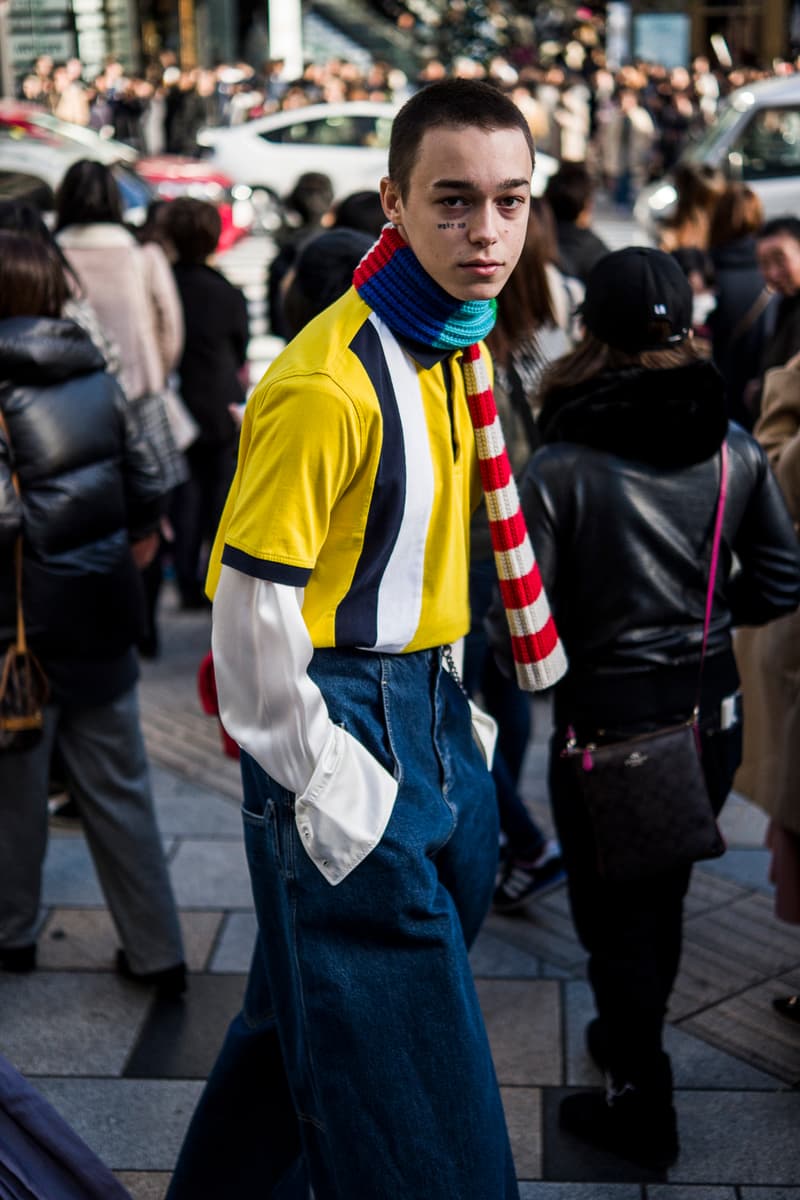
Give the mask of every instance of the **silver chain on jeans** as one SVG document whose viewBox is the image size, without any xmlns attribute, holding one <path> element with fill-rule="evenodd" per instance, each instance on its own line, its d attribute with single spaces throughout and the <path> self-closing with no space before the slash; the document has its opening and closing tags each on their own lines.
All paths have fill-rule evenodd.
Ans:
<svg viewBox="0 0 800 1200">
<path fill-rule="evenodd" d="M 469 698 L 465 687 L 452 653 L 452 648 L 450 644 L 442 646 L 442 657 L 448 671 L 465 697 Z"/>
</svg>

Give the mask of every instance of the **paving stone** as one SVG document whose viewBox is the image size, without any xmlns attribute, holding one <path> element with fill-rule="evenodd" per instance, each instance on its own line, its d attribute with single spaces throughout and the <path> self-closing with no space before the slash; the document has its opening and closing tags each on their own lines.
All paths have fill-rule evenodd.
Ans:
<svg viewBox="0 0 800 1200">
<path fill-rule="evenodd" d="M 213 1066 L 230 1022 L 240 1009 L 244 995 L 246 979 L 244 975 L 200 975 L 192 977 L 186 993 L 181 1002 L 156 1001 L 152 1006 L 124 1070 L 125 1078 L 205 1079 Z"/>
<path fill-rule="evenodd" d="M 566 911 L 549 903 L 552 898 L 552 894 L 540 902 L 516 913 L 502 916 L 491 912 L 484 923 L 484 929 L 504 941 L 529 955 L 543 959 L 560 968 L 579 974 L 583 973 L 586 956 L 575 935 L 571 919 Z"/>
<path fill-rule="evenodd" d="M 697 928 L 690 921 L 685 923 L 683 951 L 680 970 L 669 1004 L 669 1019 L 679 1021 L 755 984 L 760 978 L 759 969 L 744 956 L 737 954 L 734 946 L 730 945 L 730 937 L 716 928 L 708 926 Z"/>
<path fill-rule="evenodd" d="M 56 909 L 51 912 L 40 935 L 38 960 L 40 968 L 47 970 L 113 970 L 116 951 L 120 944 L 113 922 L 107 909 Z M 223 917 L 222 912 L 202 912 L 193 911 L 179 913 L 187 965 L 191 971 L 202 971 L 205 967 Z"/>
<path fill-rule="evenodd" d="M 684 951 L 681 970 L 670 1006 L 670 1019 L 678 1020 L 755 985 L 765 976 L 772 976 L 792 968 L 800 959 L 800 943 L 793 928 L 777 921 L 773 914 L 770 898 L 751 894 L 729 904 L 688 919 L 685 923 Z"/>
<path fill-rule="evenodd" d="M 75 1131 L 112 1170 L 131 1172 L 171 1172 L 173 1168 L 189 1122 L 204 1085 L 195 1081 L 174 1081 L 44 1078 L 36 1080 L 36 1086 L 72 1126 Z"/>
<path fill-rule="evenodd" d="M 732 1187 L 715 1187 L 651 1184 L 646 1187 L 646 1200 L 736 1200 L 736 1195 Z"/>
<path fill-rule="evenodd" d="M 638 1184 L 597 1184 L 549 1182 L 520 1183 L 520 1200 L 641 1200 L 641 1190 Z"/>
<path fill-rule="evenodd" d="M 476 985 L 489 1037 L 498 1078 L 501 1084 L 523 1086 L 557 1084 L 561 1079 L 560 1025 L 559 1008 L 559 985 L 550 981 L 485 980 L 478 979 Z"/>
<path fill-rule="evenodd" d="M 758 1187 L 752 1188 L 748 1187 L 740 1188 L 740 1194 L 741 1200 L 798 1200 L 800 1197 L 800 1187 L 762 1188 Z"/>
<path fill-rule="evenodd" d="M 121 1171 L 115 1173 L 118 1180 L 130 1193 L 132 1200 L 164 1200 L 172 1173 L 162 1172 L 133 1172 Z"/>
<path fill-rule="evenodd" d="M 474 977 L 501 978 L 538 978 L 540 970 L 539 959 L 510 945 L 500 937 L 487 931 L 481 931 L 470 953 L 470 962 Z"/>
<path fill-rule="evenodd" d="M 207 789 L 157 765 L 153 765 L 151 769 L 158 822 L 162 833 L 194 837 L 212 837 L 218 835 L 234 838 L 241 835 L 242 825 L 239 805 L 213 791 Z"/>
<path fill-rule="evenodd" d="M 231 972 L 248 973 L 257 934 L 257 920 L 254 912 L 234 912 L 227 915 L 209 969 L 213 972 Z"/>
<path fill-rule="evenodd" d="M 773 888 L 768 879 L 770 859 L 770 852 L 765 849 L 742 849 L 732 848 L 727 850 L 721 858 L 704 863 L 704 868 L 711 873 L 745 886 L 767 892 L 772 892 Z"/>
<path fill-rule="evenodd" d="M 705 871 L 708 864 L 704 862 L 696 866 L 692 873 L 690 888 L 685 901 L 685 913 L 688 918 L 712 908 L 719 907 L 748 895 L 748 890 L 740 885 L 713 875 Z"/>
<path fill-rule="evenodd" d="M 239 841 L 230 841 L 203 839 L 187 839 L 182 841 L 170 865 L 170 872 L 177 901 L 180 907 L 209 909 L 210 907 L 252 909 L 252 895 L 243 844 Z"/>
<path fill-rule="evenodd" d="M 539 1179 L 542 1173 L 541 1150 L 541 1116 L 540 1093 L 538 1089 L 517 1087 L 503 1087 L 501 1093 L 516 1172 L 518 1179 Z"/>
<path fill-rule="evenodd" d="M 602 1076 L 590 1057 L 585 1044 L 585 1028 L 589 1021 L 596 1015 L 592 991 L 587 981 L 573 981 L 564 985 L 564 1056 L 566 1067 L 566 1081 L 569 1086 L 580 1086 L 597 1087 L 602 1083 Z"/>
<path fill-rule="evenodd" d="M 681 1139 L 681 1156 L 670 1174 L 670 1181 L 692 1183 L 780 1185 L 794 1185 L 800 1177 L 800 1092 L 698 1092 L 678 1092 L 676 1099 Z"/>
<path fill-rule="evenodd" d="M 50 835 L 44 864 L 42 902 L 46 906 L 104 906 L 103 896 L 84 836 L 64 835 Z"/>
<path fill-rule="evenodd" d="M 729 847 L 744 847 L 763 848 L 766 831 L 769 819 L 763 810 L 736 793 L 732 793 L 725 804 L 718 823 Z"/>
<path fill-rule="evenodd" d="M 27 976 L 0 975 L 0 1049 L 24 1075 L 120 1075 L 152 998 L 149 991 L 107 973 L 84 974 L 39 971 Z"/>
<path fill-rule="evenodd" d="M 684 1023 L 684 1027 L 701 1037 L 747 1060 L 770 1074 L 791 1084 L 800 1084 L 800 1038 L 794 1025 L 772 1009 L 772 998 L 800 991 L 800 970 L 781 978 L 761 983 L 736 996 L 698 1014 Z"/>
</svg>

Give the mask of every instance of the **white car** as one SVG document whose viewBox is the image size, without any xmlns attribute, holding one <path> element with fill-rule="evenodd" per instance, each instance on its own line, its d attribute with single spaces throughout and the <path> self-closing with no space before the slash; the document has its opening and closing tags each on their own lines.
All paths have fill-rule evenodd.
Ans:
<svg viewBox="0 0 800 1200">
<path fill-rule="evenodd" d="M 369 100 L 316 105 L 279 112 L 235 126 L 202 129 L 197 138 L 199 144 L 211 150 L 213 163 L 238 183 L 283 196 L 289 193 L 300 175 L 311 170 L 330 176 L 337 199 L 361 190 L 377 190 L 381 177 L 386 174 L 391 126 L 397 106 Z M 532 183 L 534 194 L 539 196 L 559 164 L 549 155 L 538 154 Z"/>
<path fill-rule="evenodd" d="M 735 90 L 720 109 L 715 123 L 696 141 L 689 144 L 681 156 L 681 162 L 702 163 L 721 168 L 730 178 L 745 181 L 761 198 L 767 218 L 787 214 L 797 215 L 800 205 L 800 74 L 788 77 L 763 81 Z M 652 234 L 656 232 L 658 223 L 671 215 L 677 200 L 677 191 L 668 177 L 644 188 L 637 199 L 634 214 L 640 225 Z"/>
</svg>

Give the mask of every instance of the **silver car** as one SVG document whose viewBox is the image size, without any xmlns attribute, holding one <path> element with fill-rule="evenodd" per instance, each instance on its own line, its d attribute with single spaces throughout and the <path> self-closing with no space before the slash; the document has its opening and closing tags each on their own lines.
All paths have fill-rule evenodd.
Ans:
<svg viewBox="0 0 800 1200">
<path fill-rule="evenodd" d="M 735 90 L 720 109 L 715 123 L 698 140 L 688 144 L 681 157 L 681 162 L 702 163 L 721 168 L 730 178 L 745 181 L 760 197 L 767 217 L 800 212 L 800 74 L 785 78 L 763 81 Z M 642 189 L 633 212 L 639 224 L 653 235 L 660 221 L 670 216 L 677 200 L 676 190 L 670 177 Z"/>
</svg>

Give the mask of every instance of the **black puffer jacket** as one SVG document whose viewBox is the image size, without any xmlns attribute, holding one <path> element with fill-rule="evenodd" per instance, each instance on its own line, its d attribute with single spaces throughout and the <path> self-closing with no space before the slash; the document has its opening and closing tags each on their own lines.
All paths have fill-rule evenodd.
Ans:
<svg viewBox="0 0 800 1200">
<path fill-rule="evenodd" d="M 703 694 L 710 704 L 734 689 L 738 681 L 731 648 L 732 625 L 761 623 L 792 610 L 800 603 L 800 558 L 794 530 L 762 448 L 739 426 L 728 426 L 720 377 L 714 366 L 700 362 L 669 370 L 634 369 L 596 377 L 581 386 L 548 396 L 539 420 L 545 445 L 532 459 L 522 484 L 522 501 L 535 551 L 571 667 L 556 696 L 574 720 L 585 715 L 619 723 L 691 710 L 697 678 L 712 535 L 719 484 L 719 449 L 725 436 L 729 447 L 729 480 Z"/>
<path fill-rule="evenodd" d="M 140 634 L 141 587 L 128 542 L 157 528 L 162 506 L 161 475 L 147 443 L 140 439 L 121 390 L 103 368 L 102 356 L 80 327 L 70 321 L 28 317 L 0 321 L 0 404 L 9 432 L 11 450 L 0 432 L 0 648 L 13 639 L 15 616 L 13 545 L 21 527 L 24 538 L 24 608 L 30 643 L 46 665 L 63 660 L 109 662 L 127 653 Z M 20 475 L 22 502 L 14 494 L 11 477 L 11 459 Z"/>
</svg>

